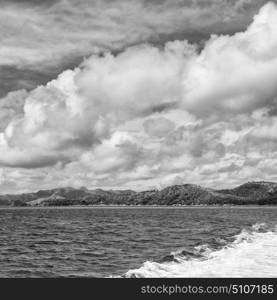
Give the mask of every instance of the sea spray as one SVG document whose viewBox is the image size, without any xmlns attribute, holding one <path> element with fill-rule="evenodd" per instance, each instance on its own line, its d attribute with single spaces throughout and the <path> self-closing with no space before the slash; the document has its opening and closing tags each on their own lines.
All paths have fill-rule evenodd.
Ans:
<svg viewBox="0 0 277 300">
<path fill-rule="evenodd" d="M 253 225 L 250 229 L 244 229 L 237 235 L 233 236 L 233 241 L 216 250 L 211 249 L 208 245 L 204 245 L 195 247 L 192 255 L 187 255 L 183 250 L 170 253 L 174 258 L 170 261 L 161 262 L 147 261 L 138 269 L 130 270 L 123 277 L 277 277 L 277 226 L 271 227 L 264 223 L 258 223 Z"/>
</svg>

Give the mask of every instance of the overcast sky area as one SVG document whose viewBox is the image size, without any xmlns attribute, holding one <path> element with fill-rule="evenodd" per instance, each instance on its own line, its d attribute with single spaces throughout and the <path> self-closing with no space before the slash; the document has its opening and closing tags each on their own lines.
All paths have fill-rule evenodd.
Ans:
<svg viewBox="0 0 277 300">
<path fill-rule="evenodd" d="M 246 0 L 45 0 L 0 0 L 0 193 L 15 193 L 66 186 L 95 188 L 143 190 L 161 188 L 174 184 L 191 183 L 213 188 L 233 187 L 245 182 L 255 180 L 277 181 L 277 1 Z"/>
</svg>

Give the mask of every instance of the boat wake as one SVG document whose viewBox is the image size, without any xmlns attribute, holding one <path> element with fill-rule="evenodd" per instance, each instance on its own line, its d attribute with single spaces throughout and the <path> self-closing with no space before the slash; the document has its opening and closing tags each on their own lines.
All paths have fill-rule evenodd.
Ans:
<svg viewBox="0 0 277 300">
<path fill-rule="evenodd" d="M 214 249 L 207 245 L 202 245 L 194 248 L 192 252 L 182 249 L 172 253 L 159 262 L 147 261 L 138 269 L 129 270 L 123 277 L 180 277 L 277 277 L 277 226 L 269 226 L 264 223 L 254 224 L 250 229 L 243 229 L 238 235 L 234 236 L 231 242 L 221 241 L 223 245 L 220 249 Z"/>
</svg>

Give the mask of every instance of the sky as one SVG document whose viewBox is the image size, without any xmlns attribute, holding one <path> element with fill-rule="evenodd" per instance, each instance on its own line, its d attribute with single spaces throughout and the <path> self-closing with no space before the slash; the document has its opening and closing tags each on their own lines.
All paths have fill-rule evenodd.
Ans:
<svg viewBox="0 0 277 300">
<path fill-rule="evenodd" d="M 159 189 L 174 184 L 191 183 L 213 188 L 232 187 L 248 181 L 259 180 L 277 181 L 277 1 L 245 0 L 51 0 L 44 1 L 32 0 L 0 0 L 0 193 L 18 193 L 65 186 L 112 189 L 132 189 L 136 190 Z"/>
</svg>

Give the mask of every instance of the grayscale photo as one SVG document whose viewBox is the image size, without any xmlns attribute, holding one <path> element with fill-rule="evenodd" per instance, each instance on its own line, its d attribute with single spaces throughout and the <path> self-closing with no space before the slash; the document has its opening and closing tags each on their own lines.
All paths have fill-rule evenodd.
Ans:
<svg viewBox="0 0 277 300">
<path fill-rule="evenodd" d="M 131 278 L 277 278 L 277 1 L 253 0 L 0 0 L 0 278 L 102 278 L 109 281 Z M 140 293 L 155 293 L 150 288 L 142 287 Z M 272 293 L 272 287 L 268 285 L 265 292 Z M 255 292 L 264 293 L 260 285 Z M 232 285 L 233 294 L 239 290 Z"/>
</svg>

